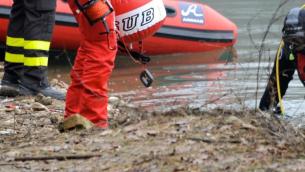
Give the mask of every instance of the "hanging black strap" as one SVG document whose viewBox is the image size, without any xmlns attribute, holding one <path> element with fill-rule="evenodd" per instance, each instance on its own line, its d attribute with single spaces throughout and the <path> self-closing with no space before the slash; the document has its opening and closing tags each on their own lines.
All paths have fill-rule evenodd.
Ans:
<svg viewBox="0 0 305 172">
<path fill-rule="evenodd" d="M 131 50 L 127 47 L 126 46 L 122 41 L 118 41 L 119 49 L 122 52 L 127 54 L 134 60 L 142 64 L 146 64 L 150 62 L 150 57 L 144 55 L 138 52 Z"/>
</svg>

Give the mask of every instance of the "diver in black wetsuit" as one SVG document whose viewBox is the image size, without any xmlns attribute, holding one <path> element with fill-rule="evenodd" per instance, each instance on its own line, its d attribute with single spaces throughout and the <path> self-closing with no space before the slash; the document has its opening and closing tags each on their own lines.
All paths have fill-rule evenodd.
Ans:
<svg viewBox="0 0 305 172">
<path fill-rule="evenodd" d="M 282 37 L 283 41 L 280 46 L 278 50 L 278 56 L 275 60 L 273 69 L 268 82 L 267 86 L 259 104 L 259 109 L 265 111 L 272 109 L 276 113 L 282 113 L 278 105 L 279 101 L 278 88 L 277 83 L 276 64 L 278 64 L 279 70 L 279 80 L 280 90 L 280 94 L 281 98 L 285 95 L 289 82 L 293 79 L 293 75 L 296 69 L 298 70 L 299 77 L 303 84 L 305 83 L 305 71 L 304 73 L 305 65 L 305 17 L 305 9 L 297 7 L 290 10 L 288 14 L 285 19 L 283 28 L 282 32 L 283 36 Z"/>
</svg>

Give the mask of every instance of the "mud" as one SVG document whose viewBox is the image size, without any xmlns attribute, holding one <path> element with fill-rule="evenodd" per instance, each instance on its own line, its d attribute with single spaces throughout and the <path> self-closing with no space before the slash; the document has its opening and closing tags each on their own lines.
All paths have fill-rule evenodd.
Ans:
<svg viewBox="0 0 305 172">
<path fill-rule="evenodd" d="M 124 102 L 120 97 L 110 97 L 109 112 L 110 129 L 102 130 L 94 128 L 89 130 L 74 130 L 66 132 L 60 132 L 58 126 L 63 120 L 64 102 L 39 95 L 35 97 L 0 97 L 0 171 L 6 172 L 13 171 L 290 171 L 305 171 L 305 130 L 296 126 L 277 116 L 244 108 L 239 110 L 214 109 L 181 107 L 163 112 L 151 111 L 147 112 L 137 108 L 132 103 Z M 59 89 L 66 90 L 67 84 L 57 80 L 52 80 L 51 84 Z M 0 78 L 3 73 L 4 68 L 0 67 Z"/>
<path fill-rule="evenodd" d="M 64 102 L 41 96 L 33 97 L 1 98 L 0 111 L 0 171 L 130 171 L 290 171 L 305 171 L 305 130 L 297 129 L 278 117 L 265 113 L 248 110 L 237 111 L 218 109 L 208 111 L 184 107 L 165 112 L 146 112 L 138 109 L 116 97 L 111 97 L 109 106 L 110 120 L 110 128 L 106 130 L 93 129 L 87 130 L 77 130 L 61 133 L 58 129 L 58 124 L 63 120 Z"/>
</svg>

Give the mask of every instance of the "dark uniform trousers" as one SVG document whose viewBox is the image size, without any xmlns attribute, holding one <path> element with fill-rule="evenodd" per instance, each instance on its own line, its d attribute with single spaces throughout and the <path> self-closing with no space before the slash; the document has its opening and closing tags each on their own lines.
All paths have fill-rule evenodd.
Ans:
<svg viewBox="0 0 305 172">
<path fill-rule="evenodd" d="M 14 0 L 14 2 L 11 11 L 10 21 L 8 29 L 6 44 L 7 49 L 5 55 L 4 75 L 3 79 L 12 83 L 20 83 L 28 88 L 35 89 L 43 88 L 48 86 L 47 75 L 47 67 L 51 36 L 55 21 L 55 16 L 56 0 Z"/>
<path fill-rule="evenodd" d="M 301 53 L 299 52 L 294 51 L 296 50 L 291 49 L 289 44 L 285 43 L 284 47 L 280 50 L 279 71 L 279 79 L 281 96 L 282 98 L 285 94 L 288 87 L 289 83 L 293 78 L 294 73 L 296 69 L 296 61 L 297 53 Z M 275 57 L 274 65 L 264 93 L 261 99 L 259 107 L 262 110 L 268 110 L 273 107 L 276 107 L 279 101 L 279 99 L 277 90 L 276 73 L 276 61 L 277 59 Z"/>
</svg>

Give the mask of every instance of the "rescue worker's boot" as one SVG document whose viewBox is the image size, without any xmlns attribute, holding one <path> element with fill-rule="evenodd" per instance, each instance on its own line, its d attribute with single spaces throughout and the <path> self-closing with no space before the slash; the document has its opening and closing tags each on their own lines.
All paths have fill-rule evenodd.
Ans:
<svg viewBox="0 0 305 172">
<path fill-rule="evenodd" d="M 65 100 L 65 93 L 62 92 L 57 90 L 57 89 L 48 85 L 48 86 L 33 88 L 35 87 L 29 88 L 29 87 L 22 84 L 19 85 L 19 90 L 18 90 L 20 95 L 25 96 L 34 96 L 40 93 L 41 94 L 47 97 L 50 97 L 59 100 Z"/>
<path fill-rule="evenodd" d="M 65 93 L 60 91 L 53 87 L 49 86 L 48 87 L 42 88 L 40 90 L 39 89 L 37 93 L 40 93 L 45 96 L 55 98 L 53 99 L 61 100 L 65 100 L 66 95 L 65 94 Z"/>
<path fill-rule="evenodd" d="M 36 95 L 40 93 L 41 94 L 45 96 L 60 100 L 65 100 L 65 93 L 60 91 L 55 88 L 50 86 L 47 77 L 47 68 L 45 67 L 24 67 L 24 75 L 21 77 L 19 87 L 19 91 L 21 95 L 27 96 Z"/>
<path fill-rule="evenodd" d="M 3 79 L 0 84 L 0 96 L 10 97 L 14 97 L 19 95 L 18 83 L 12 82 L 8 80 L 5 80 Z"/>
<path fill-rule="evenodd" d="M 0 96 L 14 97 L 17 96 L 32 96 L 36 95 L 40 93 L 45 96 L 53 98 L 60 100 L 65 100 L 65 93 L 59 91 L 52 87 L 47 83 L 35 87 L 34 84 L 25 84 L 18 79 L 20 77 L 14 76 L 8 73 L 4 73 L 3 79 L 1 80 L 0 91 Z"/>
<path fill-rule="evenodd" d="M 14 97 L 19 95 L 19 89 L 18 87 L 19 83 L 20 75 L 22 75 L 23 68 L 23 64 L 17 64 L 19 63 L 14 64 L 10 63 L 5 63 L 4 74 L 0 84 L 0 96 L 3 96 Z"/>
</svg>

